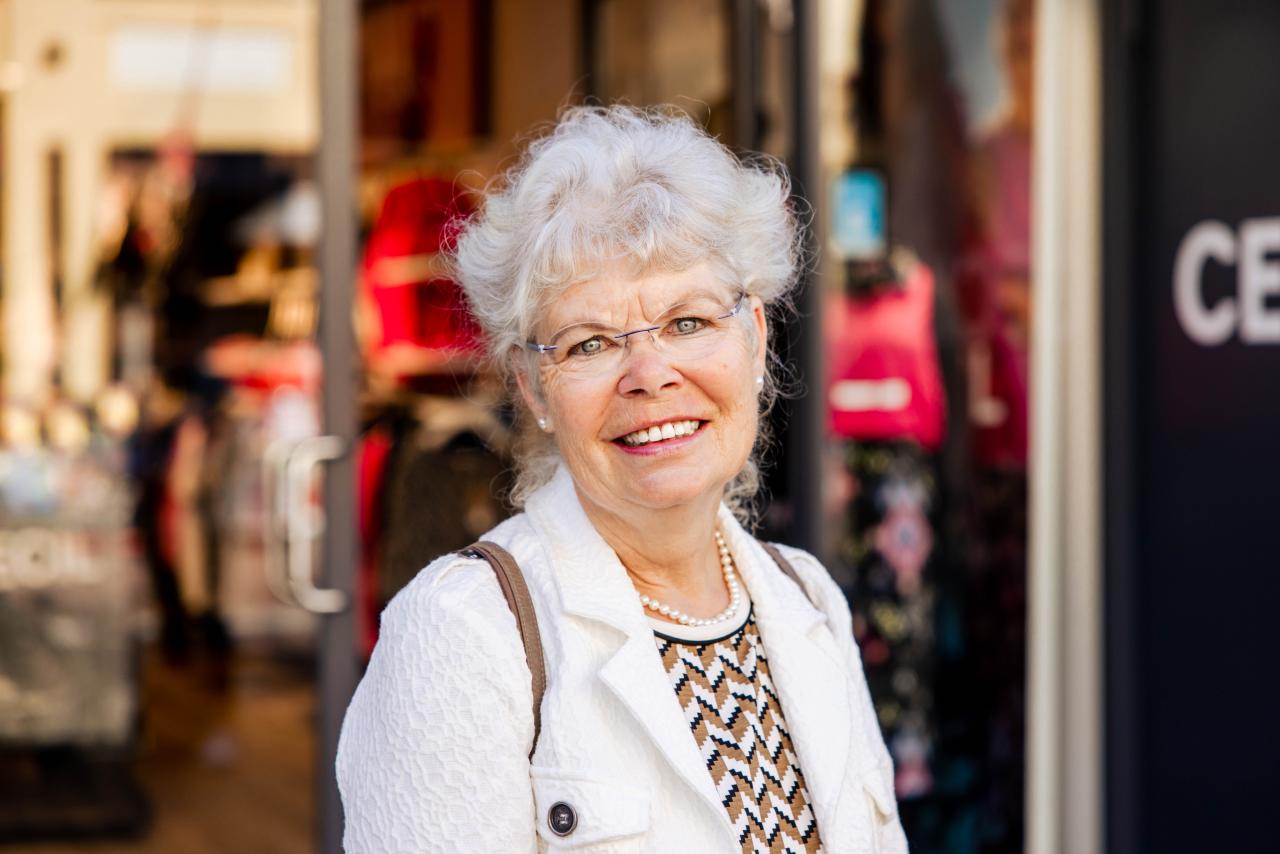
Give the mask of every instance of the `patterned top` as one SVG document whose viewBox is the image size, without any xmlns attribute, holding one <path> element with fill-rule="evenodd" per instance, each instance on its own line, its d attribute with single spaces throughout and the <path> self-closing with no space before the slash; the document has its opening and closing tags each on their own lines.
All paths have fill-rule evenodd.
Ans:
<svg viewBox="0 0 1280 854">
<path fill-rule="evenodd" d="M 745 620 L 732 634 L 716 638 L 675 637 L 697 631 L 665 622 L 662 629 L 655 628 L 655 638 L 663 662 L 745 854 L 798 854 L 821 851 L 817 824 L 776 693 L 751 609 Z"/>
</svg>

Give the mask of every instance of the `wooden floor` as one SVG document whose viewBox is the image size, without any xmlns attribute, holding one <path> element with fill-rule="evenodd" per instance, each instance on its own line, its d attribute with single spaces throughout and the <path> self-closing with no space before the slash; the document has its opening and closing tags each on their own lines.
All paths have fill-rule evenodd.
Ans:
<svg viewBox="0 0 1280 854">
<path fill-rule="evenodd" d="M 144 668 L 145 704 L 143 733 L 134 770 L 150 802 L 152 816 L 147 834 L 135 840 L 0 844 L 2 854 L 61 854 L 65 852 L 219 854 L 226 852 L 308 852 L 313 850 L 314 733 L 315 695 L 307 663 L 266 654 L 241 652 L 225 668 L 204 661 L 175 668 L 151 656 Z"/>
</svg>

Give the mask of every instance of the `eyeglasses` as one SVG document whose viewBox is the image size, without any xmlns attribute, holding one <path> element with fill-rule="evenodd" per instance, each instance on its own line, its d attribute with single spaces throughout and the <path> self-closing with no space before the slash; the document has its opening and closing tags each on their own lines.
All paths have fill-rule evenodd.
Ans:
<svg viewBox="0 0 1280 854">
<path fill-rule="evenodd" d="M 656 349 L 672 360 L 688 361 L 706 357 L 723 344 L 735 318 L 740 314 L 747 301 L 747 294 L 743 290 L 729 309 L 722 302 L 710 297 L 699 297 L 682 302 L 666 310 L 653 325 L 628 331 L 590 322 L 572 325 L 558 332 L 548 344 L 526 342 L 529 349 L 547 357 L 556 368 L 568 374 L 587 376 L 599 376 L 615 372 L 620 368 L 633 336 L 647 332 Z"/>
</svg>

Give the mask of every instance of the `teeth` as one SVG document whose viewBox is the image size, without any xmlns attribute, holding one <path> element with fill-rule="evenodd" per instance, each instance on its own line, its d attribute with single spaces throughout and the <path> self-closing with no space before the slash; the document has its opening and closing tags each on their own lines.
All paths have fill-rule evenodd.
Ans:
<svg viewBox="0 0 1280 854">
<path fill-rule="evenodd" d="M 687 420 L 683 421 L 675 421 L 636 431 L 623 437 L 621 441 L 630 446 L 638 446 L 653 442 L 690 435 L 697 430 L 700 422 L 696 420 Z"/>
</svg>

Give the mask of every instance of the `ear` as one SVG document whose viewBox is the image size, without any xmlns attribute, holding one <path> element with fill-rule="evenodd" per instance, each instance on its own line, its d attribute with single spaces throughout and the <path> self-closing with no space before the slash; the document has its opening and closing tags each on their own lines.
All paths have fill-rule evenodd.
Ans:
<svg viewBox="0 0 1280 854">
<path fill-rule="evenodd" d="M 752 319 L 756 328 L 757 347 L 754 359 L 755 377 L 763 376 L 765 372 L 768 348 L 768 339 L 769 327 L 765 307 L 762 300 L 753 294 L 749 299 L 749 303 L 752 314 Z"/>
<path fill-rule="evenodd" d="M 535 419 L 543 419 L 547 417 L 546 406 L 537 387 L 536 379 L 529 375 L 530 365 L 522 350 L 513 347 L 510 358 L 512 371 L 515 377 L 520 394 Z"/>
</svg>

